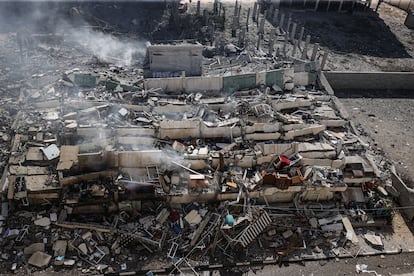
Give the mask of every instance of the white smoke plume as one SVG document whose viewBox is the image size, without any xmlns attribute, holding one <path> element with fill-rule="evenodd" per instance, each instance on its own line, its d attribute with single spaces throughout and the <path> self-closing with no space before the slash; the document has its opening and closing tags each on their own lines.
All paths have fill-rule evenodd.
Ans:
<svg viewBox="0 0 414 276">
<path fill-rule="evenodd" d="M 84 49 L 104 62 L 113 63 L 119 66 L 128 66 L 142 62 L 145 56 L 148 42 L 144 40 L 121 39 L 112 35 L 88 29 L 71 28 L 66 38 L 80 44 Z"/>
</svg>

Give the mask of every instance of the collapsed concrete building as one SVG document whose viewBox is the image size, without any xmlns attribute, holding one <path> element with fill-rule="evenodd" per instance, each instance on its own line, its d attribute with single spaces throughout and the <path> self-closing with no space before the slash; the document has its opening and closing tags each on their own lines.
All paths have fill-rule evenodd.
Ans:
<svg viewBox="0 0 414 276">
<path fill-rule="evenodd" d="M 14 271 L 25 262 L 40 269 L 50 266 L 73 269 L 76 263 L 86 273 L 92 271 L 109 273 L 132 270 L 142 273 L 197 273 L 201 270 L 223 267 L 225 262 L 235 265 L 266 264 L 292 260 L 345 257 L 361 254 L 374 254 L 414 248 L 411 240 L 403 243 L 396 237 L 382 237 L 370 227 L 400 223 L 402 232 L 407 229 L 399 213 L 394 213 L 394 197 L 399 196 L 391 180 L 391 164 L 359 136 L 342 105 L 335 96 L 321 69 L 326 61 L 326 53 L 320 54 L 317 45 L 311 49 L 308 36 L 303 42 L 303 29 L 296 34 L 296 26 L 278 19 L 266 42 L 267 52 L 263 52 L 265 13 L 257 23 L 257 46 L 250 50 L 251 42 L 238 27 L 234 30 L 239 36 L 238 47 L 219 37 L 208 46 L 198 44 L 152 45 L 148 47 L 149 71 L 111 66 L 90 70 L 68 68 L 54 81 L 44 85 L 39 75 L 33 75 L 27 89 L 18 95 L 21 106 L 9 128 L 10 137 L 3 138 L 11 143 L 0 186 L 4 196 L 0 226 L 5 260 L 15 248 L 22 251 L 7 269 Z M 215 1 L 210 21 L 219 20 L 224 10 L 219 2 Z M 185 20 L 187 15 L 179 14 L 177 20 Z M 198 6 L 196 16 L 202 15 Z M 355 228 L 370 229 L 358 232 Z"/>
</svg>

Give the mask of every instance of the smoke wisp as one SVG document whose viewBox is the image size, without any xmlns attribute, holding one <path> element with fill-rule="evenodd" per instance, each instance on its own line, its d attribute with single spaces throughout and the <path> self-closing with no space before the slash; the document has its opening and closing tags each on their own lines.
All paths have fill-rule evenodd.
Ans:
<svg viewBox="0 0 414 276">
<path fill-rule="evenodd" d="M 80 45 L 92 55 L 97 57 L 99 60 L 121 66 L 128 66 L 142 62 L 145 56 L 148 42 L 144 40 L 121 39 L 112 35 L 89 29 L 77 29 L 71 28 L 69 30 L 67 38 Z"/>
</svg>

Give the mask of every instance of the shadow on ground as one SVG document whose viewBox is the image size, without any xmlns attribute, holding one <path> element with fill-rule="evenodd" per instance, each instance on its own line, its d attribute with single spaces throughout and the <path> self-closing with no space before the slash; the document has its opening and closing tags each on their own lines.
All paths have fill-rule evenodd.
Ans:
<svg viewBox="0 0 414 276">
<path fill-rule="evenodd" d="M 382 19 L 372 11 L 352 13 L 300 11 L 301 10 L 291 11 L 286 10 L 285 13 L 292 12 L 292 20 L 305 27 L 305 35 L 309 34 L 312 38 L 311 43 L 318 43 L 323 47 L 327 47 L 332 51 L 345 54 L 352 53 L 376 57 L 389 58 L 410 58 L 411 56 L 406 51 L 404 46 L 392 32 Z"/>
<path fill-rule="evenodd" d="M 414 99 L 414 90 L 389 90 L 385 89 L 383 90 L 369 89 L 363 90 L 365 89 L 357 89 L 353 90 L 347 89 L 335 89 L 335 95 L 339 98 L 379 98 L 390 99 L 394 98 L 405 99 Z"/>
</svg>

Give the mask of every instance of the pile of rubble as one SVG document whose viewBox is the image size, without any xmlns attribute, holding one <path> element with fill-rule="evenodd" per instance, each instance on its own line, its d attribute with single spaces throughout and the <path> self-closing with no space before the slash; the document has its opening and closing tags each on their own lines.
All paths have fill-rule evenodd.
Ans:
<svg viewBox="0 0 414 276">
<path fill-rule="evenodd" d="M 17 114 L 8 169 L 2 178 L 7 199 L 2 205 L 2 256 L 5 268 L 15 270 L 28 264 L 32 267 L 77 268 L 84 272 L 93 270 L 110 272 L 131 269 L 153 270 L 155 259 L 163 267 L 174 271 L 222 262 L 234 263 L 239 260 L 285 260 L 295 255 L 324 254 L 328 256 L 342 247 L 348 250 L 359 242 L 353 226 L 383 225 L 391 221 L 393 204 L 389 192 L 394 192 L 387 173 L 388 163 L 380 160 L 354 132 L 337 107 L 336 98 L 313 86 L 298 86 L 290 90 L 283 90 L 276 86 L 235 92 L 230 94 L 168 93 L 160 89 L 142 90 L 141 77 L 129 77 L 113 66 L 109 71 L 96 74 L 69 70 L 54 84 L 29 96 L 31 104 Z M 367 239 L 374 247 L 381 247 L 381 238 L 362 229 Z"/>
<path fill-rule="evenodd" d="M 268 55 L 260 49 L 266 16 L 259 21 L 260 12 L 257 5 L 253 14 L 262 35 L 258 36 L 257 49 L 249 50 L 245 36 L 239 48 L 217 39 L 217 48 L 205 46 L 204 51 L 224 51 L 227 56 L 193 57 L 209 75 L 188 78 L 155 69 L 152 75 L 171 77 L 145 79 L 143 69 L 96 65 L 93 71 L 61 66 L 60 70 L 32 75 L 21 82 L 12 82 L 3 95 L 0 113 L 1 181 L 0 252 L 1 256 L 0 271 L 22 271 L 74 269 L 84 273 L 106 273 L 130 271 L 171 273 L 215 268 L 230 265 L 249 265 L 282 262 L 291 260 L 349 256 L 392 249 L 390 237 L 374 231 L 370 227 L 392 224 L 395 218 L 393 196 L 397 195 L 389 176 L 390 163 L 359 137 L 337 99 L 316 79 L 318 66 L 316 59 L 318 47 L 314 47 L 310 63 L 306 62 L 310 37 L 303 43 L 303 27 L 299 39 L 295 39 L 297 25 L 285 24 L 277 9 L 272 9 L 279 27 L 272 31 Z M 224 7 L 215 0 L 213 18 L 221 22 L 224 18 Z M 284 38 L 274 58 L 273 51 L 279 36 Z M 174 19 L 180 21 L 188 16 L 175 14 Z M 202 16 L 198 6 L 197 17 L 208 19 L 208 13 Z M 184 45 L 184 57 L 193 46 Z M 240 7 L 234 14 L 240 22 Z M 279 69 L 266 72 L 268 65 Z M 200 86 L 219 88 L 205 91 Z M 297 49 L 302 60 L 295 58 Z M 168 47 L 158 47 L 169 53 Z"/>
</svg>

